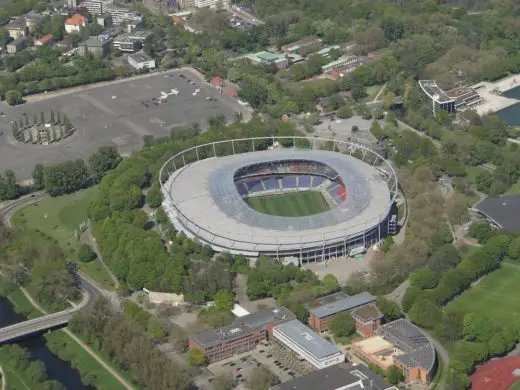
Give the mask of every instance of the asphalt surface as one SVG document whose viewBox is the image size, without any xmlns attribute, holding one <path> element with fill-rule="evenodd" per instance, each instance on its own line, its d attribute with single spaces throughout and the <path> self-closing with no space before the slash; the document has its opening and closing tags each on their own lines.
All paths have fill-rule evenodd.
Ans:
<svg viewBox="0 0 520 390">
<path fill-rule="evenodd" d="M 230 122 L 234 117 L 236 111 L 242 112 L 245 120 L 249 117 L 248 109 L 238 104 L 237 100 L 219 92 L 209 84 L 192 68 L 158 73 L 141 77 L 113 81 L 109 84 L 91 85 L 32 98 L 26 103 L 12 107 L 3 102 L 0 103 L 0 170 L 12 169 L 20 180 L 29 179 L 35 164 L 50 164 L 78 158 L 86 159 L 101 146 L 110 145 L 116 146 L 122 155 L 129 155 L 143 146 L 143 136 L 150 135 L 157 137 L 169 136 L 172 127 L 197 123 L 203 128 L 207 126 L 207 118 L 223 113 Z M 51 110 L 67 116 L 76 131 L 64 140 L 48 145 L 23 144 L 16 142 L 11 132 L 11 121 L 19 122 L 27 117 L 32 124 L 35 114 L 39 121 L 42 111 L 49 120 Z M 172 89 L 178 90 L 178 95 L 171 95 L 163 104 L 155 104 L 152 99 L 160 98 L 162 92 L 171 93 Z"/>
</svg>

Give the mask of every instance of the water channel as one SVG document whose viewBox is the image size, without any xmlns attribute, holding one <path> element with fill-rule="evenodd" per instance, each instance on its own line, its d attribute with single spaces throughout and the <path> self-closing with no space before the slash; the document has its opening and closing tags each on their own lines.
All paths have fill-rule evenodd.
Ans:
<svg viewBox="0 0 520 390">
<path fill-rule="evenodd" d="M 63 384 L 67 389 L 82 390 L 94 390 L 93 387 L 86 386 L 81 382 L 81 378 L 78 372 L 73 369 L 69 363 L 60 359 L 56 356 L 46 347 L 44 336 L 37 336 L 20 341 L 19 345 L 27 349 L 33 359 L 41 360 L 45 365 L 49 379 L 53 379 Z M 10 301 L 5 298 L 0 298 L 0 327 L 12 325 L 26 320 L 25 317 L 16 313 Z"/>
</svg>

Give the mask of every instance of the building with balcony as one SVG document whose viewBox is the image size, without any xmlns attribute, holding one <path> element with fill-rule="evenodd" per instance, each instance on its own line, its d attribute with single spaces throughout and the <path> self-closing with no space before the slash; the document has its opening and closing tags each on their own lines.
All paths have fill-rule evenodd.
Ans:
<svg viewBox="0 0 520 390">
<path fill-rule="evenodd" d="M 263 341 L 272 339 L 273 329 L 276 325 L 290 321 L 296 318 L 294 314 L 284 307 L 277 307 L 261 310 L 235 319 L 231 325 L 220 329 L 210 330 L 191 336 L 189 340 L 189 348 L 196 348 L 201 350 L 210 362 L 218 361 L 232 356 L 235 354 L 247 351 L 253 349 Z"/>
</svg>

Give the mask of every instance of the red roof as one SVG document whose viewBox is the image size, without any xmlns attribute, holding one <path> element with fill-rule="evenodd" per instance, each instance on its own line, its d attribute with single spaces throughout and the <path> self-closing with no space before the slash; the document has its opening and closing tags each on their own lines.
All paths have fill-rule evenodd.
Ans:
<svg viewBox="0 0 520 390">
<path fill-rule="evenodd" d="M 229 87 L 224 87 L 223 92 L 232 97 L 237 97 L 238 95 L 238 94 L 235 88 L 231 87 L 227 86 Z"/>
<path fill-rule="evenodd" d="M 478 367 L 475 372 L 470 378 L 471 382 L 471 388 L 475 390 L 508 390 L 514 383 L 520 379 L 519 377 L 513 375 L 513 370 L 520 368 L 520 357 L 511 357 L 509 358 L 492 360 Z"/>
<path fill-rule="evenodd" d="M 222 78 L 218 76 L 216 76 L 209 82 L 214 86 L 221 86 L 223 82 Z"/>
<path fill-rule="evenodd" d="M 73 15 L 65 21 L 65 24 L 68 25 L 80 26 L 85 25 L 88 19 L 84 16 L 80 14 L 75 14 Z"/>
<path fill-rule="evenodd" d="M 49 42 L 53 39 L 53 35 L 52 34 L 48 34 L 37 40 L 37 43 L 42 44 L 42 45 Z"/>
</svg>

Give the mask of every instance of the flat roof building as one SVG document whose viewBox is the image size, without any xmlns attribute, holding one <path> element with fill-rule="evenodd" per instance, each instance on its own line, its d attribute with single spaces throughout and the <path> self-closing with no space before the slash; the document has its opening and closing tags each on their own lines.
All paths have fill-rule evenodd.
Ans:
<svg viewBox="0 0 520 390">
<path fill-rule="evenodd" d="M 514 232 L 520 231 L 520 220 L 518 217 L 520 210 L 520 195 L 513 195 L 511 196 L 506 196 L 487 198 L 481 201 L 474 206 L 478 213 L 488 219 L 495 227 Z"/>
<path fill-rule="evenodd" d="M 11 54 L 15 54 L 27 47 L 28 41 L 27 37 L 23 36 L 19 36 L 11 42 L 6 45 L 7 53 Z"/>
<path fill-rule="evenodd" d="M 311 37 L 307 37 L 299 40 L 295 42 L 281 46 L 281 51 L 287 54 L 298 54 L 303 56 L 307 56 L 307 55 L 317 51 L 321 48 L 322 40 L 318 38 Z"/>
<path fill-rule="evenodd" d="M 108 52 L 110 43 L 110 39 L 108 39 L 104 36 L 91 36 L 85 41 L 84 41 L 78 45 L 78 54 L 83 56 L 87 54 L 85 53 L 90 53 L 98 57 L 104 57 Z"/>
<path fill-rule="evenodd" d="M 431 107 L 435 116 L 439 111 L 444 110 L 450 113 L 454 113 L 456 110 L 455 103 L 455 99 L 447 95 L 445 91 L 437 85 L 436 80 L 420 80 L 419 85 L 422 90 L 431 101 Z"/>
<path fill-rule="evenodd" d="M 362 365 L 347 363 L 335 365 L 322 369 L 283 383 L 271 387 L 270 390 L 359 390 L 363 389 L 378 390 L 397 390 L 397 388 L 391 385 L 382 377 L 378 375 L 368 368 Z"/>
<path fill-rule="evenodd" d="M 263 65 L 274 64 L 278 69 L 287 68 L 289 64 L 289 60 L 286 54 L 282 53 L 272 53 L 264 51 L 259 51 L 261 52 L 247 54 L 247 55 L 239 57 L 238 59 L 244 59 L 248 62 L 255 65 Z"/>
<path fill-rule="evenodd" d="M 148 69 L 152 69 L 156 67 L 155 61 L 152 57 L 147 54 L 142 50 L 134 54 L 129 55 L 128 58 L 128 63 L 137 70 Z"/>
<path fill-rule="evenodd" d="M 342 292 L 338 292 L 324 297 L 319 298 L 307 305 L 309 312 L 309 323 L 312 329 L 318 332 L 324 332 L 329 330 L 330 324 L 334 315 L 343 312 L 350 312 L 355 309 L 363 307 L 370 304 L 375 304 L 376 297 L 367 292 L 363 292 L 352 296 L 348 296 Z M 381 320 L 382 316 L 378 319 Z"/>
<path fill-rule="evenodd" d="M 345 362 L 345 355 L 337 348 L 318 334 L 295 318 L 294 320 L 278 325 L 273 328 L 273 337 L 304 359 L 317 369 L 322 369 L 326 367 Z"/>
<path fill-rule="evenodd" d="M 145 43 L 150 41 L 153 35 L 152 31 L 141 30 L 137 30 L 129 33 L 121 34 L 115 38 L 113 43 L 114 47 L 122 51 L 127 52 L 133 52 L 141 49 Z"/>
<path fill-rule="evenodd" d="M 274 326 L 295 319 L 295 315 L 290 311 L 284 307 L 277 307 L 258 311 L 235 319 L 231 325 L 218 329 L 210 330 L 191 336 L 189 340 L 189 348 L 199 348 L 205 355 L 210 362 L 221 360 L 233 356 L 234 354 L 250 350 L 256 347 L 260 342 L 271 338 Z"/>
<path fill-rule="evenodd" d="M 434 347 L 425 334 L 416 326 L 406 319 L 399 319 L 381 326 L 377 331 L 377 336 L 352 344 L 352 350 L 354 355 L 369 363 L 373 363 L 385 370 L 393 364 L 400 368 L 408 382 L 414 382 L 418 381 L 424 384 L 430 383 L 435 373 L 437 367 L 436 352 Z"/>
</svg>

